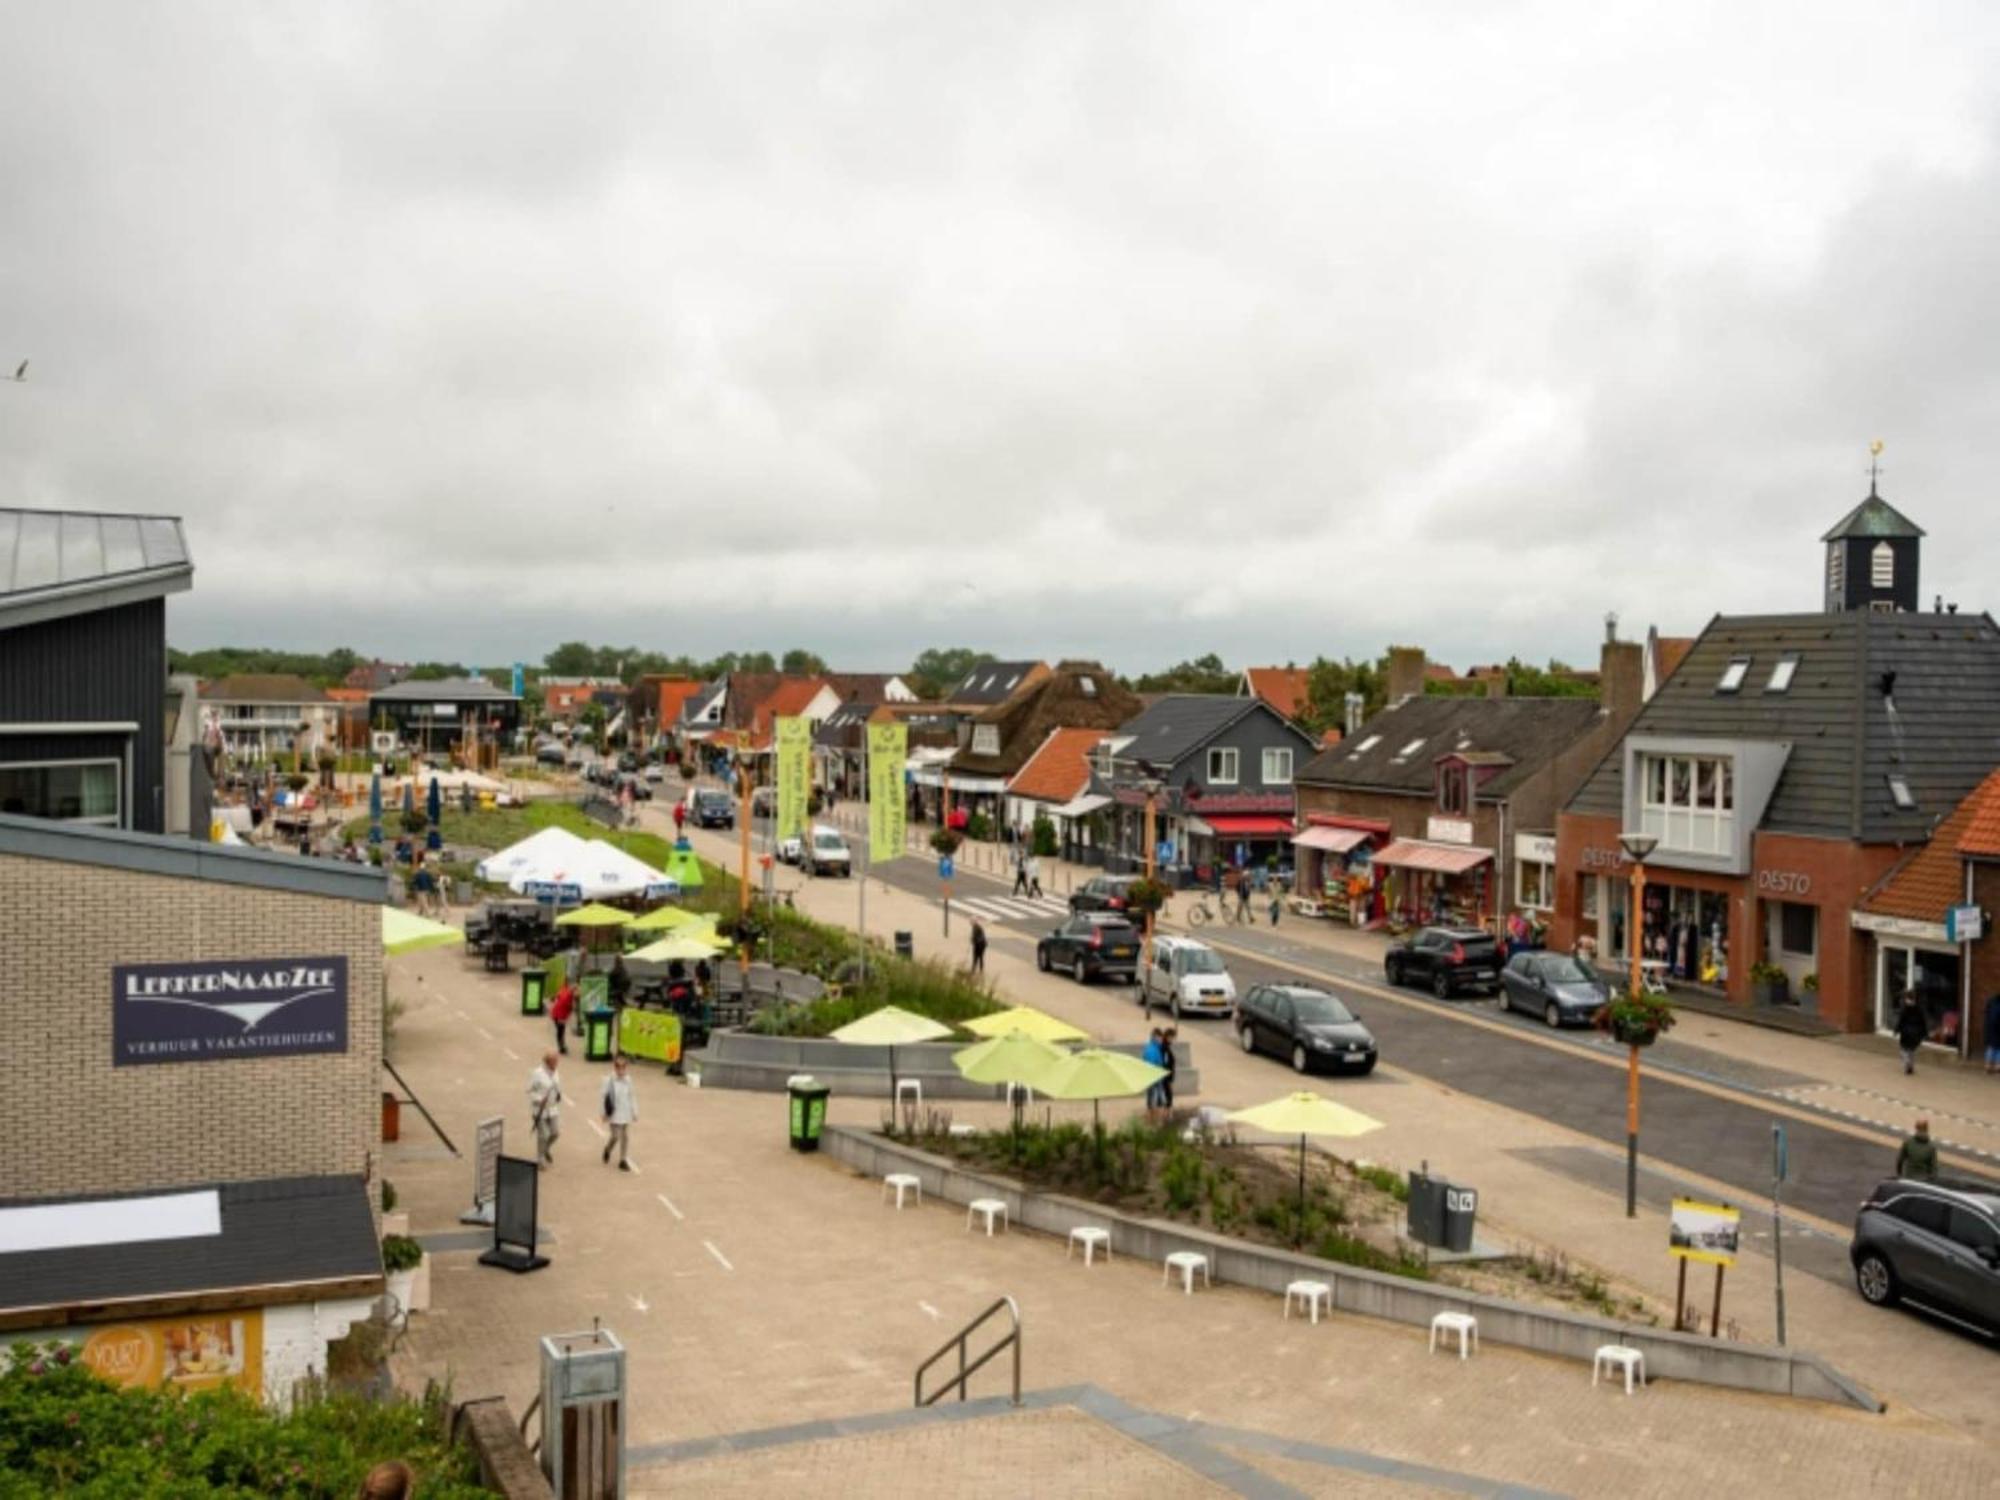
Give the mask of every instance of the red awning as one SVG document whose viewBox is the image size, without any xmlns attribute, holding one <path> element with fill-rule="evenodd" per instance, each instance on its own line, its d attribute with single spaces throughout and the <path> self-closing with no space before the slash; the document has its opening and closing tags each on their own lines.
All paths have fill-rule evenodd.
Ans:
<svg viewBox="0 0 2000 1500">
<path fill-rule="evenodd" d="M 1373 856 L 1373 864 L 1454 875 L 1463 874 L 1492 859 L 1491 851 L 1472 847 L 1434 843 L 1426 841 L 1403 839 L 1394 842 Z"/>
<path fill-rule="evenodd" d="M 1292 840 L 1295 846 L 1316 849 L 1344 855 L 1372 837 L 1368 831 L 1357 828 L 1322 826 L 1313 826 L 1298 834 Z"/>
<path fill-rule="evenodd" d="M 1264 814 L 1201 814 L 1202 821 L 1206 822 L 1217 837 L 1290 837 L 1295 829 L 1290 817 Z"/>
</svg>

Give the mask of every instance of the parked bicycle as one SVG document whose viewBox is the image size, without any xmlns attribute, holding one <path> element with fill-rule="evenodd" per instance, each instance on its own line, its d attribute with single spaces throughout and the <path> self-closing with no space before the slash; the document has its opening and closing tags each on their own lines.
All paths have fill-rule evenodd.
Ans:
<svg viewBox="0 0 2000 1500">
<path fill-rule="evenodd" d="M 1233 923 L 1237 920 L 1231 898 L 1228 894 L 1219 895 L 1204 889 L 1188 911 L 1188 919 L 1191 926 L 1201 927 L 1212 923 Z"/>
</svg>

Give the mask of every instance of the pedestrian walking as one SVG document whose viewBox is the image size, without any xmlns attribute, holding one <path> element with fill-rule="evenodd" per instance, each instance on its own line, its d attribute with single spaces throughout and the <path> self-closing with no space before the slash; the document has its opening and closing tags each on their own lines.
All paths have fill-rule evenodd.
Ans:
<svg viewBox="0 0 2000 1500">
<path fill-rule="evenodd" d="M 1174 1088 L 1177 1070 L 1175 1047 L 1177 1040 L 1177 1028 L 1170 1025 L 1161 1034 L 1161 1065 L 1166 1071 L 1166 1076 L 1159 1082 L 1160 1096 L 1160 1105 L 1164 1115 L 1170 1116 L 1174 1101 Z"/>
<path fill-rule="evenodd" d="M 1012 850 L 1012 861 L 1014 872 L 1014 881 L 1011 895 L 1018 897 L 1026 893 L 1028 884 L 1028 862 L 1024 849 L 1017 844 Z"/>
<path fill-rule="evenodd" d="M 1142 1055 L 1144 1061 L 1153 1066 L 1165 1068 L 1161 1028 L 1155 1027 L 1151 1031 Z M 1164 1096 L 1163 1082 L 1157 1081 L 1148 1087 L 1145 1097 L 1149 1122 L 1158 1124 Z"/>
<path fill-rule="evenodd" d="M 551 1004 L 549 1014 L 553 1024 L 558 1051 L 563 1054 L 567 1054 L 566 1037 L 567 1024 L 576 1009 L 577 993 L 573 981 L 566 976 Z"/>
<path fill-rule="evenodd" d="M 615 955 L 607 983 L 608 995 L 612 1008 L 616 1011 L 622 1011 L 627 1005 L 631 982 L 623 954 Z"/>
<path fill-rule="evenodd" d="M 1906 1075 L 1913 1074 L 1917 1050 L 1928 1034 L 1928 1027 L 1923 1010 L 1914 991 L 1905 991 L 1896 1014 L 1894 1028 L 1903 1064 L 1903 1070 Z"/>
<path fill-rule="evenodd" d="M 971 957 L 971 972 L 983 974 L 988 941 L 984 926 L 976 917 L 972 924 L 970 937 Z"/>
<path fill-rule="evenodd" d="M 531 1071 L 527 1092 L 531 1110 L 532 1130 L 537 1146 L 538 1163 L 544 1167 L 552 1166 L 552 1151 L 559 1134 L 559 1117 L 563 1094 L 558 1075 L 559 1058 L 557 1052 L 546 1052 L 539 1067 Z"/>
<path fill-rule="evenodd" d="M 1235 882 L 1236 908 L 1234 920 L 1239 923 L 1247 923 L 1251 920 L 1250 913 L 1250 903 L 1252 891 L 1251 879 L 1247 868 L 1239 868 Z"/>
<path fill-rule="evenodd" d="M 1938 1154 L 1936 1144 L 1930 1137 L 1928 1120 L 1920 1117 L 1914 1124 L 1914 1133 L 1902 1143 L 1897 1156 L 1895 1175 L 1899 1178 L 1912 1178 L 1935 1182 L 1938 1177 Z"/>
<path fill-rule="evenodd" d="M 629 1154 L 629 1129 L 638 1117 L 638 1108 L 634 1086 L 629 1075 L 629 1061 L 621 1051 L 614 1059 L 612 1076 L 606 1080 L 603 1093 L 603 1112 L 609 1135 L 602 1156 L 603 1162 L 609 1164 L 614 1146 L 618 1153 L 620 1171 L 630 1171 Z"/>
<path fill-rule="evenodd" d="M 1023 859 L 1023 869 L 1027 879 L 1029 897 L 1040 898 L 1043 894 L 1040 878 L 1040 857 L 1031 852 Z"/>
<path fill-rule="evenodd" d="M 1996 991 L 1986 1001 L 1983 1019 L 1983 1030 L 1985 1070 L 1989 1074 L 2000 1073 L 2000 991 Z"/>
<path fill-rule="evenodd" d="M 1283 891 L 1282 882 L 1271 883 L 1268 910 L 1270 925 L 1275 928 L 1279 925 L 1283 902 Z"/>
</svg>

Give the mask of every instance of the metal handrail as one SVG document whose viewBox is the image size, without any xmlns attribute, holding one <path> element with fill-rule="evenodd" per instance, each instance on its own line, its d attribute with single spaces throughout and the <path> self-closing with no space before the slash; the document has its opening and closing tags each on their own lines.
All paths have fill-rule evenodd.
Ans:
<svg viewBox="0 0 2000 1500">
<path fill-rule="evenodd" d="M 1012 1405 L 1021 1406 L 1021 1322 L 1017 1305 L 1011 1296 L 1002 1296 L 966 1325 L 917 1368 L 914 1378 L 914 1404 L 920 1408 L 935 1404 L 956 1386 L 961 1402 L 968 1400 L 967 1383 L 970 1376 L 1003 1351 L 1012 1348 Z M 1011 1324 L 1010 1332 L 969 1364 L 967 1346 L 970 1338 L 984 1323 L 1002 1310 L 1007 1311 Z M 924 1393 L 924 1373 L 955 1349 L 958 1355 L 958 1373 L 927 1398 Z"/>
</svg>

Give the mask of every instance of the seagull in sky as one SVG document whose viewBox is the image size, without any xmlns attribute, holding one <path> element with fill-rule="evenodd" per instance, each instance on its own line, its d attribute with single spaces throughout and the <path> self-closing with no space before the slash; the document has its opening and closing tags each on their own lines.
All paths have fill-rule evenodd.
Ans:
<svg viewBox="0 0 2000 1500">
<path fill-rule="evenodd" d="M 30 361 L 24 358 L 10 379 L 18 383 L 24 382 Z"/>
</svg>

